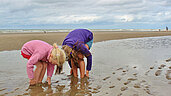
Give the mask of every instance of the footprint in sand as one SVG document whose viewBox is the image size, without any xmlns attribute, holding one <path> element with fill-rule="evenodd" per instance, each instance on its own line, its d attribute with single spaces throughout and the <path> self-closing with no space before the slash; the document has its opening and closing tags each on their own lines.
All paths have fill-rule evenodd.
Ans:
<svg viewBox="0 0 171 96">
<path fill-rule="evenodd" d="M 136 83 L 134 86 L 134 88 L 141 88 L 140 85 L 140 83 Z"/>
<path fill-rule="evenodd" d="M 104 81 L 110 78 L 110 76 L 106 77 L 103 79 Z"/>
<path fill-rule="evenodd" d="M 161 69 L 165 67 L 166 65 L 163 64 L 159 66 L 158 69 Z"/>
<path fill-rule="evenodd" d="M 147 81 L 143 80 L 140 82 L 143 83 Z"/>
<path fill-rule="evenodd" d="M 149 75 L 147 74 L 151 71 L 147 70 L 149 71 L 145 72 L 145 75 Z"/>
<path fill-rule="evenodd" d="M 171 70 L 167 70 L 166 75 L 166 79 L 171 80 Z"/>
<path fill-rule="evenodd" d="M 101 91 L 99 91 L 93 91 L 90 93 L 97 93 Z"/>
<path fill-rule="evenodd" d="M 122 78 L 117 78 L 118 81 L 122 80 L 120 79 Z"/>
<path fill-rule="evenodd" d="M 129 88 L 125 86 L 123 88 L 122 86 L 120 90 L 123 91 L 127 90 Z"/>
<path fill-rule="evenodd" d="M 134 76 L 137 77 L 137 74 L 139 73 L 133 73 Z"/>
<path fill-rule="evenodd" d="M 67 80 L 67 78 L 63 78 L 60 80 Z"/>
<path fill-rule="evenodd" d="M 111 86 L 108 88 L 114 88 L 116 86 Z"/>
<path fill-rule="evenodd" d="M 134 94 L 131 96 L 140 96 L 138 94 Z"/>
<path fill-rule="evenodd" d="M 60 81 L 55 81 L 55 83 L 58 83 Z"/>
<path fill-rule="evenodd" d="M 98 85 L 95 89 L 94 87 L 93 90 L 98 90 L 102 87 Z"/>
<path fill-rule="evenodd" d="M 121 72 L 127 72 L 129 70 L 124 70 Z"/>
<path fill-rule="evenodd" d="M 116 96 L 122 96 L 122 93 L 120 93 Z"/>
<path fill-rule="evenodd" d="M 162 70 L 157 70 L 155 73 L 156 77 L 157 76 L 161 75 Z"/>
<path fill-rule="evenodd" d="M 95 89 L 94 87 L 92 93 L 96 93 L 101 92 L 98 90 L 102 87 L 98 85 Z M 91 89 L 92 89 L 92 88 L 91 87 Z"/>
<path fill-rule="evenodd" d="M 170 58 L 165 61 L 167 62 L 171 61 L 171 58 Z"/>
<path fill-rule="evenodd" d="M 123 70 L 123 68 L 119 68 L 116 70 Z"/>
<path fill-rule="evenodd" d="M 114 74 L 115 74 L 115 72 L 111 73 Z"/>
<path fill-rule="evenodd" d="M 147 94 L 152 95 L 149 89 L 144 89 L 144 90 Z"/>
<path fill-rule="evenodd" d="M 137 78 L 128 78 L 129 81 L 133 81 L 137 80 Z"/>
<path fill-rule="evenodd" d="M 128 81 L 123 84 L 126 85 L 132 82 L 128 80 Z"/>
<path fill-rule="evenodd" d="M 122 75 L 126 75 L 126 73 L 122 73 L 121 75 L 124 76 Z"/>
<path fill-rule="evenodd" d="M 154 67 L 150 67 L 150 69 L 154 69 Z"/>
</svg>

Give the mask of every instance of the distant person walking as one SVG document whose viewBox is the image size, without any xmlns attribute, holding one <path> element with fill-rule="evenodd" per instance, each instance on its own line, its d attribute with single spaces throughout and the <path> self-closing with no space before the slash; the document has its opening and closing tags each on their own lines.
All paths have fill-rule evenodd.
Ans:
<svg viewBox="0 0 171 96">
<path fill-rule="evenodd" d="M 166 25 L 166 32 L 168 32 L 168 27 Z"/>
<path fill-rule="evenodd" d="M 70 73 L 74 75 L 74 77 L 77 77 L 77 68 L 81 69 L 80 70 L 80 77 L 83 78 L 85 74 L 85 63 L 83 57 L 84 59 L 84 55 L 87 59 L 86 76 L 89 77 L 89 71 L 91 70 L 92 64 L 92 56 L 90 51 L 88 50 L 91 48 L 93 41 L 93 33 L 90 31 L 86 29 L 77 29 L 72 31 L 66 36 L 66 37 L 63 42 L 62 47 L 66 53 L 68 58 L 68 62 L 71 68 L 72 68 L 70 72 Z"/>
</svg>

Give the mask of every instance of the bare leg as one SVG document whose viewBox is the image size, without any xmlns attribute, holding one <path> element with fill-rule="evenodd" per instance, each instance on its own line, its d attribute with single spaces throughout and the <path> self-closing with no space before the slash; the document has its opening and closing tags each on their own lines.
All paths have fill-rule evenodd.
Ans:
<svg viewBox="0 0 171 96">
<path fill-rule="evenodd" d="M 71 60 L 71 64 L 74 77 L 77 77 L 77 68 L 74 63 L 72 59 Z"/>
<path fill-rule="evenodd" d="M 34 65 L 36 65 L 36 68 L 34 72 L 34 79 L 36 82 L 37 84 L 39 79 L 39 78 L 43 67 L 42 62 L 38 62 Z"/>
<path fill-rule="evenodd" d="M 85 64 L 84 60 L 80 60 L 79 62 L 80 70 L 80 78 L 84 78 L 85 72 Z"/>
<path fill-rule="evenodd" d="M 73 75 L 73 71 L 71 67 L 70 74 L 71 75 Z"/>
<path fill-rule="evenodd" d="M 39 77 L 38 83 L 42 83 L 43 78 L 45 74 L 47 66 L 47 63 L 46 62 L 42 62 L 43 67 Z"/>
</svg>

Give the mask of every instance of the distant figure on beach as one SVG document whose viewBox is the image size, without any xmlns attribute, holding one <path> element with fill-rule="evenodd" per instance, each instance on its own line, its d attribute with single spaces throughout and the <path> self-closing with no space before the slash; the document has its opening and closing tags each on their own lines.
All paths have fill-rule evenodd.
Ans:
<svg viewBox="0 0 171 96">
<path fill-rule="evenodd" d="M 64 50 L 67 56 L 67 59 L 69 64 L 71 68 L 71 69 L 70 73 L 74 75 L 74 77 L 77 77 L 77 68 L 81 69 L 80 70 L 80 76 L 82 79 L 85 75 L 85 68 L 84 55 L 87 59 L 86 76 L 89 77 L 89 71 L 91 70 L 92 64 L 92 56 L 90 51 L 88 50 L 91 48 L 93 41 L 93 33 L 90 31 L 86 29 L 76 29 L 72 31 L 66 36 L 66 37 L 63 42 L 62 47 Z"/>
<path fill-rule="evenodd" d="M 47 33 L 45 30 L 44 33 Z"/>
<path fill-rule="evenodd" d="M 168 32 L 168 27 L 166 25 L 166 32 Z"/>
<path fill-rule="evenodd" d="M 64 61 L 65 63 L 65 58 L 66 58 L 65 54 L 63 50 L 59 48 L 58 47 L 56 43 L 53 44 L 53 46 L 43 41 L 39 40 L 33 40 L 28 42 L 23 45 L 21 50 L 21 54 L 24 58 L 28 59 L 27 66 L 27 70 L 28 78 L 30 79 L 29 83 L 31 84 L 29 85 L 33 85 L 37 84 L 42 83 L 43 78 L 45 74 L 46 68 L 47 68 L 47 81 L 50 86 L 51 83 L 51 78 L 54 71 L 54 67 L 55 65 L 57 66 L 55 74 L 60 74 L 60 73 L 62 69 Z M 34 65 L 36 65 L 36 67 L 35 71 L 33 71 Z"/>
</svg>

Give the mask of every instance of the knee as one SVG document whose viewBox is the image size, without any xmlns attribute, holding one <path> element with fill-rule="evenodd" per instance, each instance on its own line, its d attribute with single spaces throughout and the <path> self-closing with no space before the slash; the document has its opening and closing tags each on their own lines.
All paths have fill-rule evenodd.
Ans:
<svg viewBox="0 0 171 96">
<path fill-rule="evenodd" d="M 47 67 L 47 63 L 46 62 L 42 62 L 44 63 L 42 64 L 44 69 L 48 68 Z"/>
<path fill-rule="evenodd" d="M 36 66 L 38 69 L 42 69 L 43 68 L 43 64 L 41 62 L 37 62 L 39 63 L 36 63 Z"/>
<path fill-rule="evenodd" d="M 47 63 L 45 62 L 43 62 L 43 67 L 46 68 L 47 67 Z"/>
<path fill-rule="evenodd" d="M 78 62 L 79 64 L 84 63 L 84 59 L 79 59 Z"/>
</svg>

